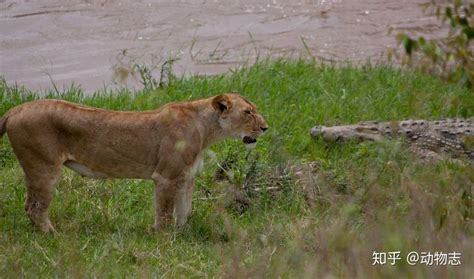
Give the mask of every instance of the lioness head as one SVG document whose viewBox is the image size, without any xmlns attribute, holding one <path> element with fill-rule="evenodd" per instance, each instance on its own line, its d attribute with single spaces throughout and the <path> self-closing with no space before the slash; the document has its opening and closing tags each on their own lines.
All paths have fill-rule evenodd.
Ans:
<svg viewBox="0 0 474 279">
<path fill-rule="evenodd" d="M 256 139 L 268 129 L 265 119 L 257 112 L 255 105 L 238 94 L 232 93 L 228 93 L 226 94 L 220 95 L 213 98 L 212 103 L 213 108 L 216 110 L 219 116 L 219 124 L 224 131 L 225 134 L 232 137 L 241 138 L 246 147 L 251 148 L 255 147 L 256 143 Z"/>
</svg>

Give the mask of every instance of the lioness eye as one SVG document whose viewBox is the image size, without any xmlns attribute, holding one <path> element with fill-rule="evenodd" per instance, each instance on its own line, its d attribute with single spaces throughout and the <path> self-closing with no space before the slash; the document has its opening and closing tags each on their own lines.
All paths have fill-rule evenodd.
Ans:
<svg viewBox="0 0 474 279">
<path fill-rule="evenodd" d="M 251 112 L 252 111 L 248 110 L 243 111 L 247 114 L 251 114 Z"/>
</svg>

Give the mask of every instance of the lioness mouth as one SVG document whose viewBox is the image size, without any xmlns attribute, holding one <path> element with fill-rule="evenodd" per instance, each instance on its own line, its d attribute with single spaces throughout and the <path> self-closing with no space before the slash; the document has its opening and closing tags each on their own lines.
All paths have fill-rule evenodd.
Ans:
<svg viewBox="0 0 474 279">
<path fill-rule="evenodd" d="M 243 143 L 247 144 L 251 144 L 256 143 L 257 140 L 255 138 L 248 136 L 244 136 L 243 139 Z"/>
</svg>

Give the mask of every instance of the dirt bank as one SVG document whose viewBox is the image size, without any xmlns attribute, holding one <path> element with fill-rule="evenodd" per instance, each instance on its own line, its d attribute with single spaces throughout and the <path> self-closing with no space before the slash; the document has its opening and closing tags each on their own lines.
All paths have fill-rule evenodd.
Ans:
<svg viewBox="0 0 474 279">
<path fill-rule="evenodd" d="M 35 90 L 49 88 L 52 80 L 59 86 L 72 83 L 79 84 L 88 92 L 104 86 L 124 85 L 114 74 L 114 66 L 121 63 L 128 67 L 135 63 L 158 66 L 167 59 L 179 58 L 174 67 L 175 74 L 191 73 L 212 74 L 224 72 L 256 57 L 257 53 L 261 56 L 281 56 L 312 55 L 324 60 L 353 61 L 378 60 L 388 48 L 395 45 L 394 35 L 388 35 L 388 29 L 417 31 L 430 35 L 440 31 L 434 18 L 424 16 L 419 6 L 422 0 L 268 0 L 264 1 L 252 0 L 229 1 L 217 0 L 160 1 L 130 0 L 117 1 L 107 0 L 66 0 L 20 1 L 0 0 L 0 73 L 11 83 L 15 82 Z M 126 82 L 133 87 L 139 84 L 129 77 Z M 126 57 L 121 55 L 126 50 Z"/>
</svg>

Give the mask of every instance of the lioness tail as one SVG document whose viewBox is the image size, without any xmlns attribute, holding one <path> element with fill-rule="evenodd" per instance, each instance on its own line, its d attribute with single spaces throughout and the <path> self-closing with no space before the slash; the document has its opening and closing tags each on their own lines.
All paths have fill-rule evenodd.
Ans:
<svg viewBox="0 0 474 279">
<path fill-rule="evenodd" d="M 6 127 L 7 117 L 5 116 L 1 118 L 0 119 L 0 137 L 2 137 L 6 132 Z"/>
</svg>

